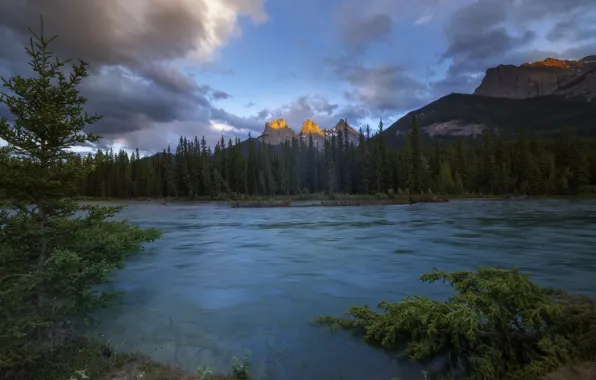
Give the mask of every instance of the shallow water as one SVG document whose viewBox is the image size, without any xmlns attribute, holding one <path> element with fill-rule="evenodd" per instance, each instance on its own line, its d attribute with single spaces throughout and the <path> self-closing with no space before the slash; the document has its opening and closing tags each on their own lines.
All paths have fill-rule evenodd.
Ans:
<svg viewBox="0 0 596 380">
<path fill-rule="evenodd" d="M 228 209 L 225 204 L 133 204 L 121 213 L 134 224 L 158 227 L 164 234 L 162 239 L 147 246 L 143 254 L 129 260 L 127 267 L 116 274 L 110 287 L 127 291 L 117 305 L 99 313 L 100 325 L 94 329 L 124 350 L 143 351 L 156 359 L 175 364 L 192 372 L 204 364 L 216 371 L 230 371 L 232 356 L 242 357 L 246 349 L 251 349 L 251 372 L 262 379 L 389 379 L 393 376 L 408 380 L 420 378 L 420 366 L 398 361 L 381 351 L 363 344 L 360 338 L 345 332 L 330 332 L 310 322 L 319 315 L 338 315 L 354 304 L 376 305 L 380 300 L 397 301 L 407 295 L 422 294 L 442 299 L 450 293 L 446 286 L 419 283 L 418 276 L 434 267 L 444 270 L 466 270 L 481 265 L 511 268 L 517 266 L 540 284 L 596 296 L 596 201 L 534 200 L 484 201 L 477 199 L 437 204 L 355 207 Z"/>
</svg>

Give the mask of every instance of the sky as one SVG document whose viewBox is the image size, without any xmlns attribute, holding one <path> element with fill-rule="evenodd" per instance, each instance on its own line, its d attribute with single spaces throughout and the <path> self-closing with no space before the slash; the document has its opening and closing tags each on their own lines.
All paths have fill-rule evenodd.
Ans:
<svg viewBox="0 0 596 380">
<path fill-rule="evenodd" d="M 90 75 L 80 86 L 81 93 L 88 98 L 86 109 L 104 116 L 100 123 L 89 126 L 88 130 L 103 136 L 98 146 L 131 149 L 138 148 L 144 152 L 159 152 L 170 144 L 174 150 L 180 136 L 204 136 L 212 146 L 223 134 L 226 139 L 260 135 L 267 120 L 283 117 L 296 132 L 309 117 L 323 128 L 333 127 L 341 117 L 357 128 L 370 124 L 374 129 L 381 118 L 387 126 L 406 113 L 451 93 L 472 93 L 480 83 L 487 68 L 502 64 L 518 64 L 548 58 L 579 59 L 596 53 L 596 1 L 590 0 L 175 0 L 0 0 L 0 77 L 30 74 L 24 47 L 29 36 L 28 28 L 39 31 L 39 16 L 43 15 L 46 34 L 59 36 L 51 46 L 60 58 L 78 58 L 90 63 Z M 0 105 L 0 117 L 11 117 L 6 108 Z"/>
</svg>

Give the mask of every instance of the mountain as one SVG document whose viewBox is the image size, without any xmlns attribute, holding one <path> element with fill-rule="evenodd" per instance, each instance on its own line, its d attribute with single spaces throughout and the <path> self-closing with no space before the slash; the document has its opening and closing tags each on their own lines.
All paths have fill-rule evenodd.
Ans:
<svg viewBox="0 0 596 380">
<path fill-rule="evenodd" d="M 329 138 L 334 135 L 337 136 L 340 130 L 345 137 L 346 132 L 347 133 L 349 141 L 357 146 L 359 142 L 358 132 L 348 124 L 346 120 L 340 118 L 340 120 L 333 129 L 326 130 L 326 134 Z"/>
<path fill-rule="evenodd" d="M 317 123 L 309 119 L 303 123 L 303 124 L 299 134 L 303 138 L 307 138 L 312 135 L 313 140 L 313 144 L 319 148 L 323 147 L 326 136 L 325 132 L 321 130 Z"/>
<path fill-rule="evenodd" d="M 258 141 L 266 144 L 279 145 L 286 141 L 295 137 L 307 139 L 312 135 L 314 144 L 318 147 L 322 148 L 326 139 L 330 139 L 333 136 L 338 136 L 340 130 L 343 134 L 347 132 L 349 141 L 357 145 L 359 141 L 358 136 L 358 132 L 348 124 L 346 120 L 340 119 L 334 128 L 322 129 L 313 120 L 309 119 L 304 122 L 299 133 L 295 133 L 293 129 L 289 127 L 284 119 L 280 119 L 267 122 L 262 135 L 258 137 Z"/>
<path fill-rule="evenodd" d="M 263 134 L 258 138 L 259 141 L 265 143 L 265 144 L 278 145 L 291 138 L 295 136 L 295 132 L 287 125 L 285 119 L 278 119 L 266 123 Z"/>
<path fill-rule="evenodd" d="M 403 138 L 412 126 L 413 117 L 415 117 L 422 132 L 422 136 L 427 139 L 439 136 L 444 139 L 449 138 L 476 137 L 486 128 L 507 135 L 515 134 L 522 127 L 528 130 L 534 130 L 538 136 L 548 137 L 556 135 L 563 128 L 577 133 L 583 136 L 596 136 L 596 56 L 588 56 L 579 61 L 548 59 L 537 62 L 523 64 L 519 66 L 503 65 L 488 69 L 482 82 L 472 95 L 464 94 L 450 94 L 406 115 L 387 128 L 384 133 L 391 144 L 403 144 Z"/>
<path fill-rule="evenodd" d="M 596 98 L 596 56 L 589 56 L 578 61 L 572 60 L 561 60 L 550 58 L 541 61 L 530 63 L 525 63 L 519 66 L 509 65 L 502 65 L 488 69 L 480 86 L 475 90 L 474 95 L 520 99 L 541 96 L 553 95 L 590 100 Z"/>
<path fill-rule="evenodd" d="M 415 111 L 409 113 L 391 125 L 384 133 L 390 142 L 400 144 L 402 139 L 412 126 L 412 120 L 414 116 L 424 137 L 431 138 L 438 136 L 444 138 L 477 137 L 487 127 L 496 132 L 511 136 L 515 135 L 521 126 L 528 131 L 533 130 L 539 135 L 546 137 L 555 136 L 563 128 L 576 132 L 582 136 L 596 136 L 596 102 L 582 102 L 554 96 L 549 96 L 520 99 L 502 98 L 463 94 L 450 94 Z"/>
<path fill-rule="evenodd" d="M 301 135 L 306 136 L 311 134 L 315 135 L 319 135 L 323 137 L 324 137 L 324 134 L 316 123 L 310 119 L 307 119 L 303 124 L 300 133 Z"/>
</svg>

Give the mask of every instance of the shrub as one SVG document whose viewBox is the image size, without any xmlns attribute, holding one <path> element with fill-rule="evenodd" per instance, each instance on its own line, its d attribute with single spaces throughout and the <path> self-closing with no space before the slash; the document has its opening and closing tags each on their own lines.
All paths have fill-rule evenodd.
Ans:
<svg viewBox="0 0 596 380">
<path fill-rule="evenodd" d="M 468 271 L 449 273 L 436 270 L 421 276 L 422 281 L 432 283 L 438 281 L 446 282 L 455 288 L 456 293 L 446 301 L 437 301 L 424 297 L 408 297 L 397 303 L 382 302 L 377 306 L 385 311 L 379 314 L 366 306 L 355 306 L 349 309 L 345 318 L 321 317 L 316 321 L 330 327 L 362 330 L 365 341 L 392 350 L 397 350 L 419 362 L 442 356 L 448 359 L 446 372 L 455 375 L 454 364 L 458 364 L 467 377 L 474 380 L 515 379 L 536 379 L 560 366 L 594 358 L 596 354 L 596 307 L 594 301 L 588 298 L 537 286 L 517 270 L 507 270 L 492 268 L 478 268 L 477 272 Z"/>
</svg>

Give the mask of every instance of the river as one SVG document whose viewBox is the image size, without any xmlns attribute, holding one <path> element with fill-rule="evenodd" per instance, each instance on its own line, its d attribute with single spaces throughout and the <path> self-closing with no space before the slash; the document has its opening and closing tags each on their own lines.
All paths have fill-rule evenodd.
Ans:
<svg viewBox="0 0 596 380">
<path fill-rule="evenodd" d="M 429 285 L 418 282 L 419 275 L 435 267 L 447 271 L 473 269 L 478 266 L 518 267 L 540 284 L 596 296 L 596 200 L 461 200 L 437 204 L 355 207 L 231 209 L 224 204 L 159 203 L 133 203 L 120 214 L 134 224 L 157 227 L 163 231 L 162 239 L 148 245 L 143 253 L 129 260 L 125 269 L 116 273 L 109 288 L 124 290 L 125 294 L 114 306 L 99 313 L 100 325 L 92 329 L 123 350 L 141 351 L 160 361 L 172 363 L 192 372 L 204 364 L 216 371 L 229 372 L 232 356 L 242 357 L 247 349 L 251 350 L 251 372 L 262 379 L 345 379 L 389 380 L 392 376 L 407 380 L 420 378 L 420 367 L 394 358 L 363 343 L 360 338 L 344 331 L 330 332 L 311 321 L 319 315 L 338 315 L 354 304 L 376 305 L 381 300 L 397 301 L 407 295 L 427 295 L 433 298 L 446 298 L 451 290 L 442 284 Z"/>
</svg>

